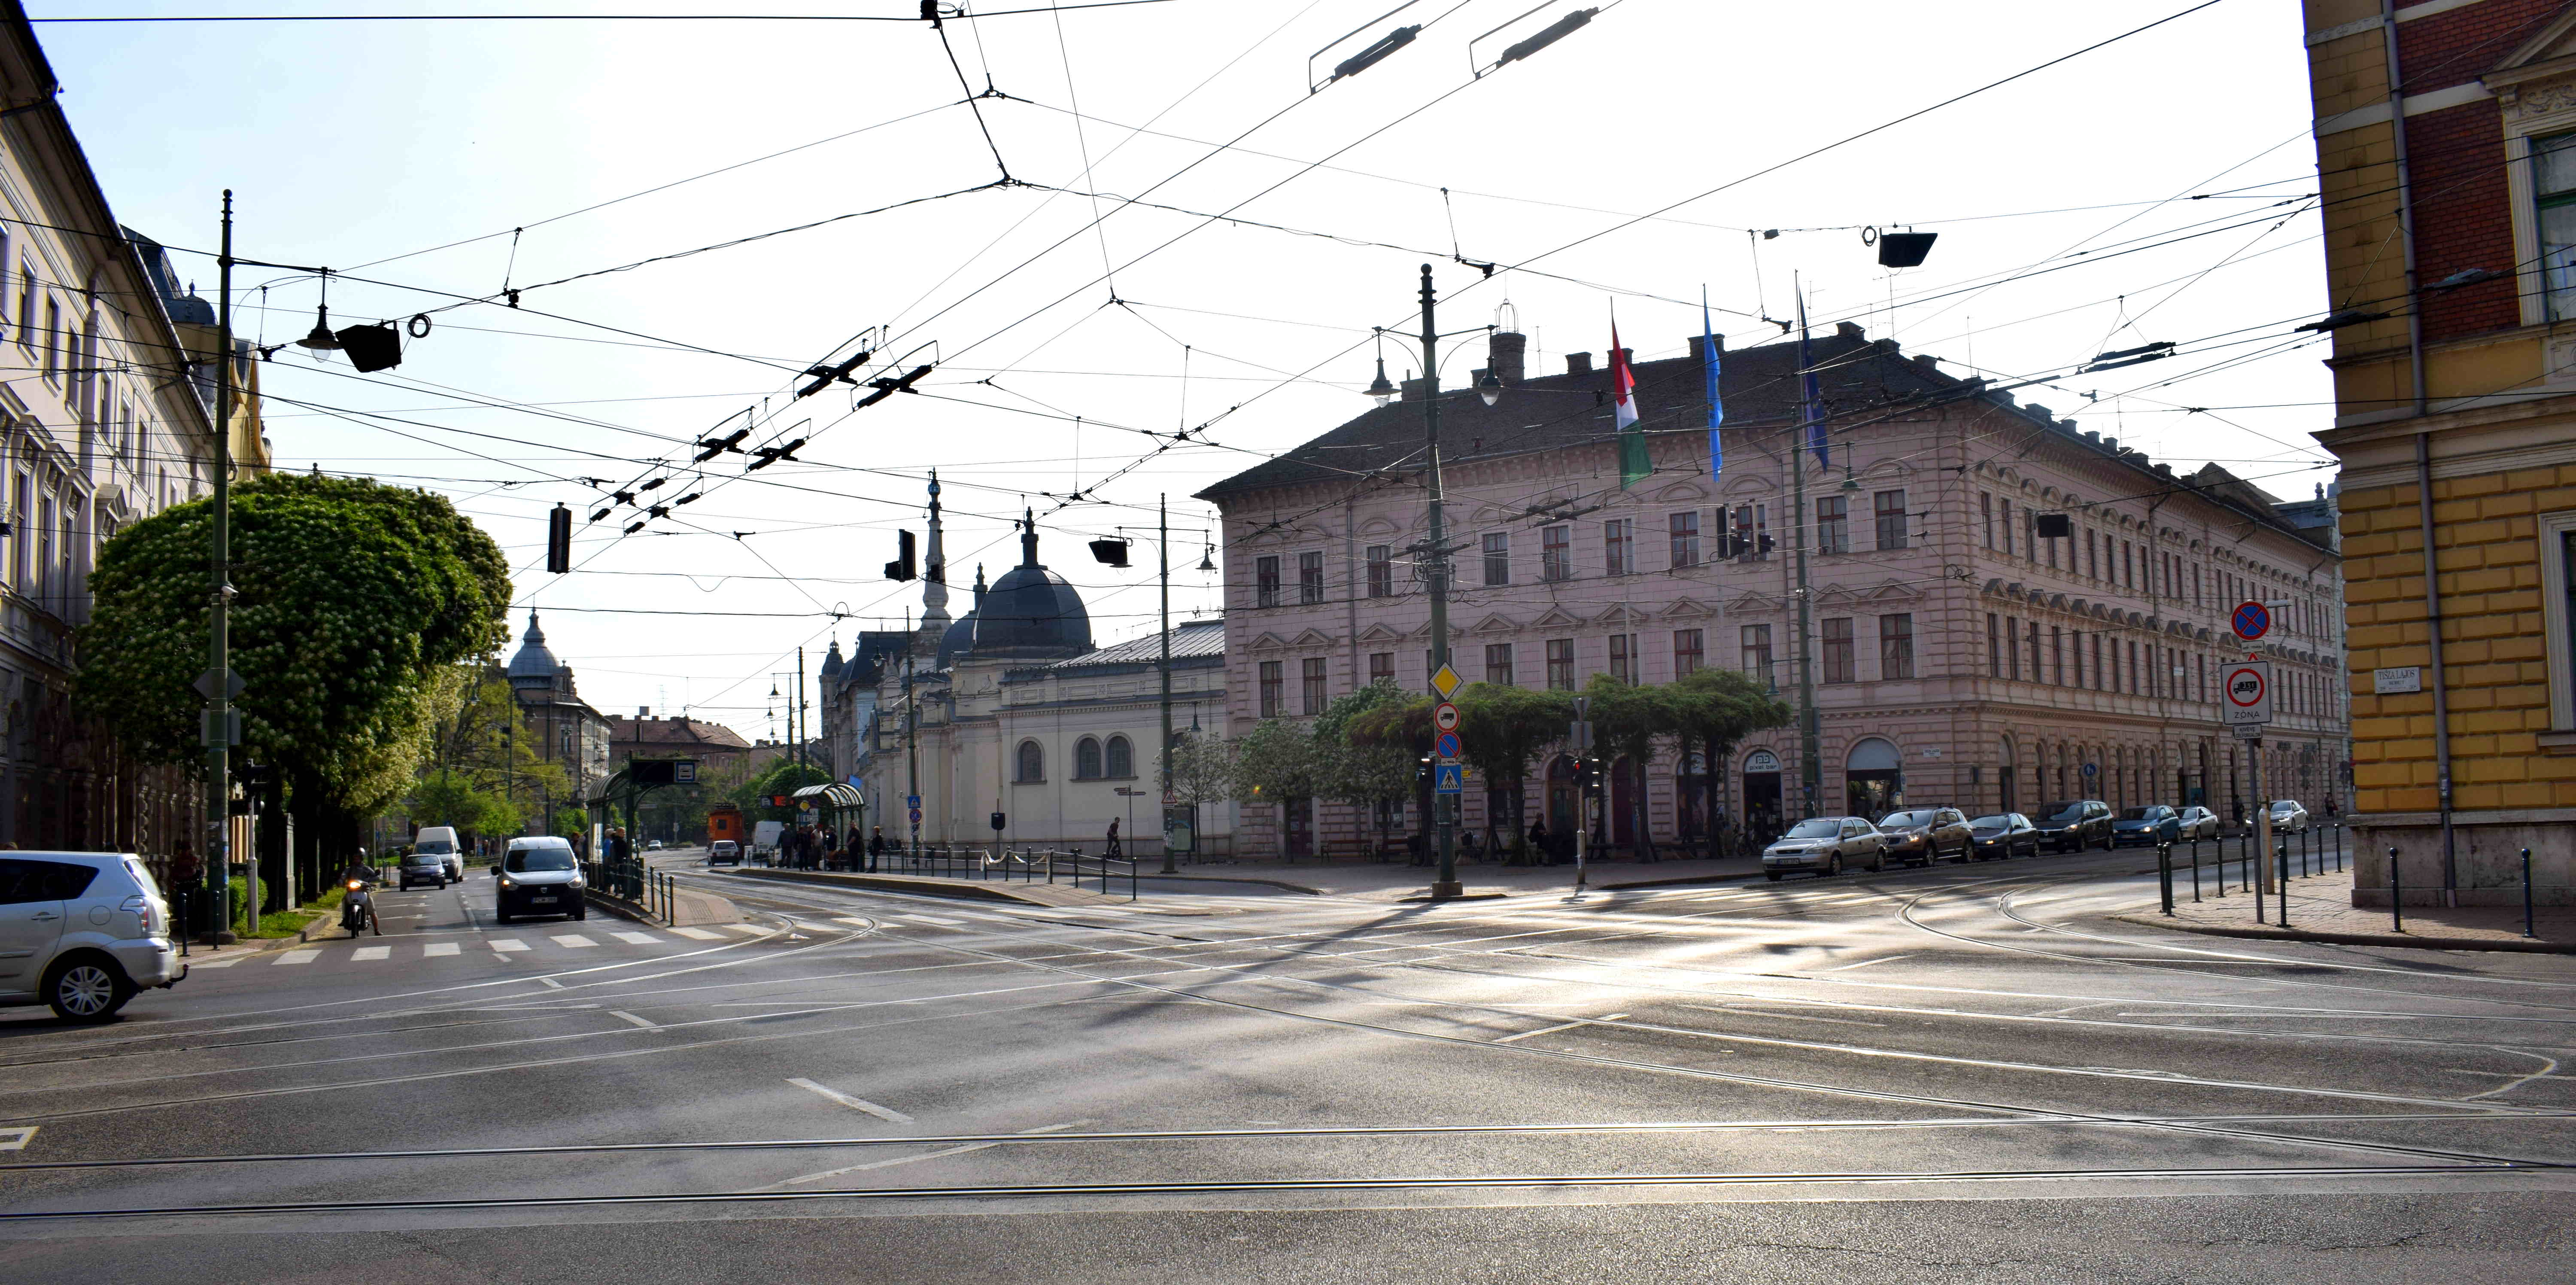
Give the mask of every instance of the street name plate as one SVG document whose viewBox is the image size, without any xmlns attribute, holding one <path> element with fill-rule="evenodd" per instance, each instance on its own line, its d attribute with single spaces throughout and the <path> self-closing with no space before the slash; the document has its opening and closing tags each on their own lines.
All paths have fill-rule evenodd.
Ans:
<svg viewBox="0 0 2576 1285">
<path fill-rule="evenodd" d="M 2373 671 L 2374 693 L 2383 695 L 2420 693 L 2422 689 L 2422 668 L 2415 666 L 2377 668 Z"/>
</svg>

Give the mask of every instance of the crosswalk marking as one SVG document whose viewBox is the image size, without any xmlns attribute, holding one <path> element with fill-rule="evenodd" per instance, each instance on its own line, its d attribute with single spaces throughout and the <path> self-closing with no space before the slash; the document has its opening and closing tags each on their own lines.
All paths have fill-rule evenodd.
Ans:
<svg viewBox="0 0 2576 1285">
<path fill-rule="evenodd" d="M 597 943 L 585 936 L 577 934 L 557 935 L 550 939 L 557 944 L 570 948 L 585 948 L 595 946 Z"/>
<path fill-rule="evenodd" d="M 392 951 L 391 946 L 372 946 L 355 949 L 351 958 L 356 961 L 377 961 L 389 959 Z"/>
<path fill-rule="evenodd" d="M 641 932 L 618 931 L 609 934 L 619 940 L 631 944 L 658 944 L 660 939 Z"/>
<path fill-rule="evenodd" d="M 322 952 L 317 949 L 288 950 L 279 956 L 275 963 L 280 965 L 297 964 L 307 964 L 319 957 Z"/>
<path fill-rule="evenodd" d="M 724 925 L 728 930 L 748 935 L 762 935 L 770 930 L 757 925 L 745 924 Z"/>
<path fill-rule="evenodd" d="M 690 927 L 682 927 L 669 930 L 676 935 L 695 940 L 721 940 L 720 934 L 700 928 Z"/>
<path fill-rule="evenodd" d="M 190 971 L 225 968 L 235 965 L 243 961 L 241 956 L 233 958 L 207 961 L 188 960 Z"/>
<path fill-rule="evenodd" d="M 867 919 L 853 916 L 842 916 L 835 918 L 834 922 L 853 927 L 874 927 L 873 922 Z"/>
<path fill-rule="evenodd" d="M 492 950 L 503 953 L 528 951 L 532 948 L 523 941 L 516 939 L 495 939 L 488 943 Z"/>
<path fill-rule="evenodd" d="M 425 944 L 423 953 L 425 957 L 434 957 L 455 956 L 459 954 L 460 948 L 459 943 L 447 942 Z"/>
</svg>

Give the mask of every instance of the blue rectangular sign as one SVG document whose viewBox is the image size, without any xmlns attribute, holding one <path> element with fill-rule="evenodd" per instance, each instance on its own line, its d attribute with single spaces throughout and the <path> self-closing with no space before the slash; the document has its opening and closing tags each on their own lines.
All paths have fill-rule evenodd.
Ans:
<svg viewBox="0 0 2576 1285">
<path fill-rule="evenodd" d="M 1463 766 L 1458 764 L 1439 764 L 1434 766 L 1436 771 L 1434 793 L 1456 795 L 1463 794 Z"/>
</svg>

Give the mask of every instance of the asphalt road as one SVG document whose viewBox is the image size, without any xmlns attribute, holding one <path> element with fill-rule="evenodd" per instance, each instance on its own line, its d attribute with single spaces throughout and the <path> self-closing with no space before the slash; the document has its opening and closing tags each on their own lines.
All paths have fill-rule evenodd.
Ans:
<svg viewBox="0 0 2576 1285">
<path fill-rule="evenodd" d="M 386 936 L 249 960 L 137 999 L 115 1025 L 64 1028 L 36 1009 L 0 1011 L 0 1148 L 0 1257 L 12 1282 L 381 1280 L 1362 1281 L 2547 1281 L 2571 1279 L 2576 1097 L 2563 1067 L 2576 1014 L 2576 959 L 2238 942 L 2108 922 L 2154 903 L 2151 855 L 2133 851 L 1821 879 L 1425 905 L 1302 895 L 1151 895 L 1134 908 L 1038 909 L 755 882 L 673 852 L 656 861 L 739 900 L 756 922 L 683 934 L 616 921 L 491 923 L 489 882 L 385 897 Z"/>
</svg>

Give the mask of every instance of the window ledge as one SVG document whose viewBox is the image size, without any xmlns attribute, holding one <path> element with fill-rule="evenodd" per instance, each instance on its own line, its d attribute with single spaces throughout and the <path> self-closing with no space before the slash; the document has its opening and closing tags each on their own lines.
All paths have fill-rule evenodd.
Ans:
<svg viewBox="0 0 2576 1285">
<path fill-rule="evenodd" d="M 2576 754 L 2576 730 L 2554 730 L 2539 733 L 2536 739 L 2543 752 L 2555 755 Z"/>
</svg>

